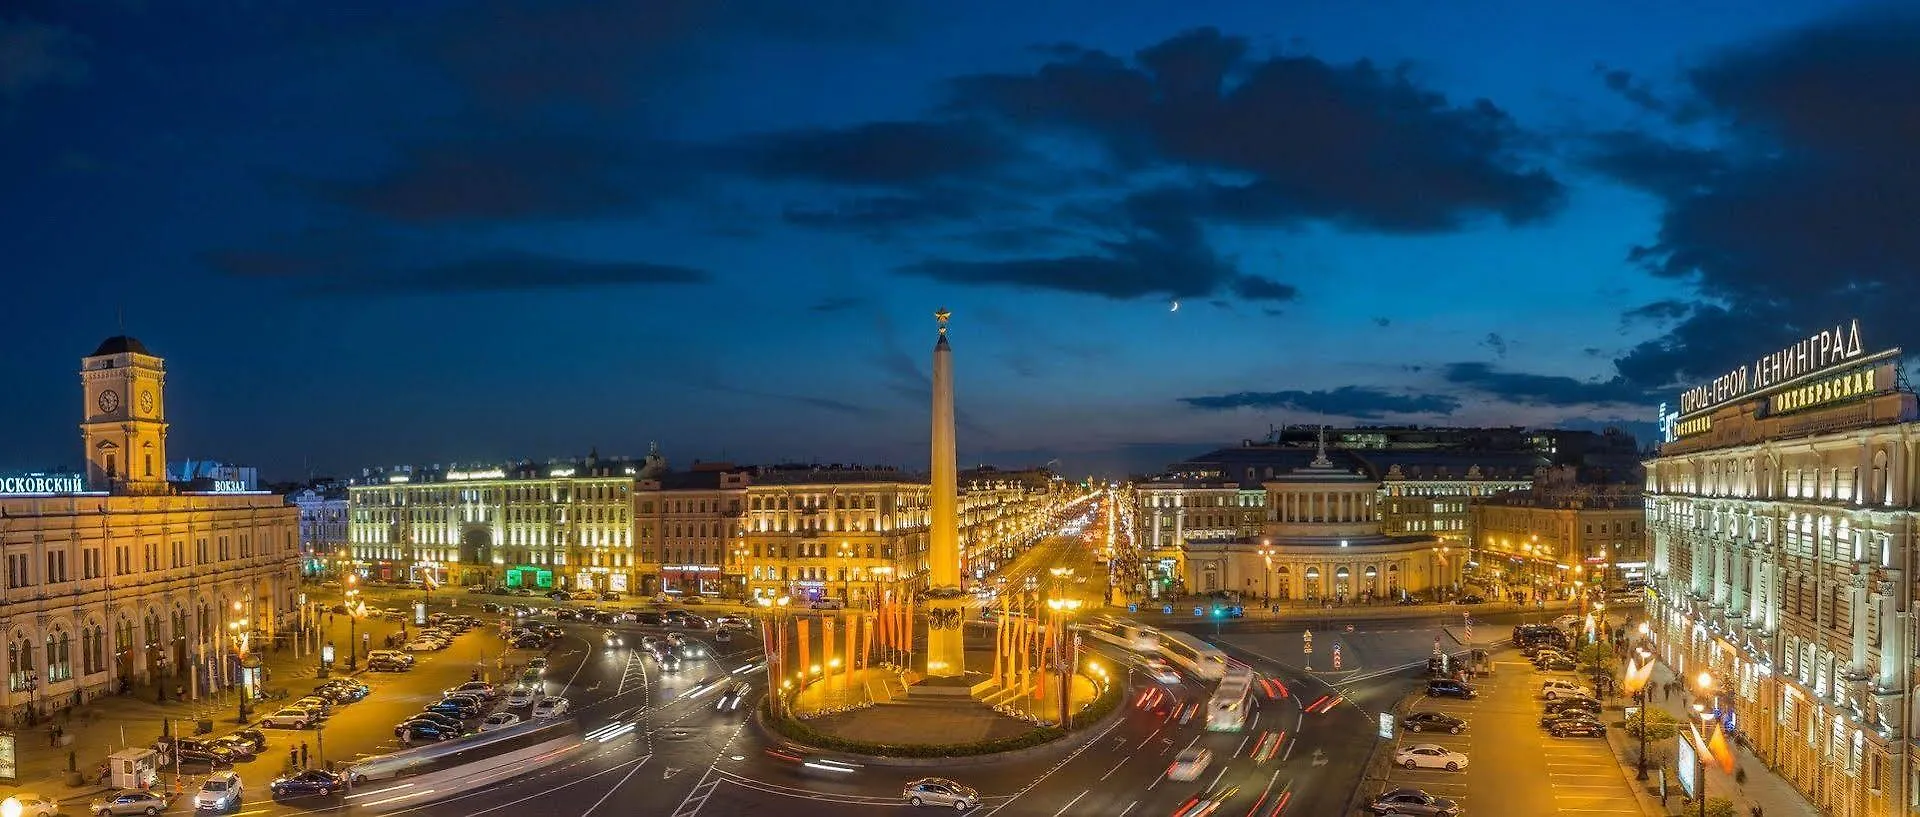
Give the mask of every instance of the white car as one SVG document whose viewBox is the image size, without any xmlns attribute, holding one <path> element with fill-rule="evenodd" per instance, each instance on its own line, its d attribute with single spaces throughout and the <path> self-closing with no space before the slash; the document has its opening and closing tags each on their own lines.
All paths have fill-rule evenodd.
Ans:
<svg viewBox="0 0 1920 817">
<path fill-rule="evenodd" d="M 320 719 L 305 708 L 295 707 L 286 707 L 268 716 L 262 721 L 262 725 L 277 728 L 287 728 L 302 729 Z"/>
<path fill-rule="evenodd" d="M 225 811 L 239 807 L 243 786 L 240 776 L 230 771 L 217 771 L 210 775 L 193 795 L 192 802 L 196 811 L 202 810 Z"/>
<path fill-rule="evenodd" d="M 553 718 L 567 713 L 570 709 L 569 701 L 562 697 L 545 697 L 535 704 L 531 713 L 532 718 L 537 719 Z"/>
<path fill-rule="evenodd" d="M 508 712 L 497 712 L 484 719 L 479 727 L 479 731 L 484 732 L 502 729 L 520 723 L 521 719 L 518 715 Z"/>
<path fill-rule="evenodd" d="M 1468 758 L 1465 754 L 1452 751 L 1438 745 L 1426 744 L 1418 744 L 1401 748 L 1395 755 L 1394 763 L 1408 769 L 1425 768 L 1437 768 L 1449 771 L 1458 771 L 1468 766 Z"/>
<path fill-rule="evenodd" d="M 1561 696 L 1582 696 L 1590 698 L 1596 697 L 1592 688 L 1559 679 L 1550 679 L 1543 682 L 1541 696 L 1549 700 Z"/>
<path fill-rule="evenodd" d="M 505 702 L 506 708 L 519 708 L 531 705 L 540 697 L 538 692 L 529 688 L 517 688 L 508 695 Z"/>
<path fill-rule="evenodd" d="M 1149 661 L 1145 667 L 1146 673 L 1156 682 L 1164 684 L 1180 684 L 1182 680 L 1181 676 L 1169 665 L 1160 661 Z"/>
<path fill-rule="evenodd" d="M 14 792 L 10 797 L 20 803 L 22 807 L 21 813 L 22 817 L 54 817 L 59 811 L 59 803 L 35 792 Z"/>
<path fill-rule="evenodd" d="M 1168 779 L 1176 781 L 1193 781 L 1203 773 L 1211 762 L 1211 752 L 1204 748 L 1190 747 L 1177 754 L 1166 774 Z"/>
<path fill-rule="evenodd" d="M 1557 628 L 1563 630 L 1581 623 L 1583 620 L 1577 616 L 1569 614 L 1559 616 L 1553 621 L 1553 625 Z"/>
</svg>

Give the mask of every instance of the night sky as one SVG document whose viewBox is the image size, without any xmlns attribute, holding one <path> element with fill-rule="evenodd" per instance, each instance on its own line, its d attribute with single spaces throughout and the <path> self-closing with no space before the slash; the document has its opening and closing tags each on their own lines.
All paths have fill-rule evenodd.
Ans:
<svg viewBox="0 0 1920 817">
<path fill-rule="evenodd" d="M 1777 2 L 1115 2 L 884 3 L 754 0 L 329 3 L 14 2 L 0 5 L 0 268 L 4 273 L 0 470 L 77 465 L 78 358 L 123 328 L 169 360 L 170 455 L 255 463 L 271 478 L 358 472 L 360 466 L 641 453 L 654 440 L 677 466 L 698 459 L 882 462 L 923 469 L 934 309 L 953 310 L 962 463 L 1037 464 L 1056 457 L 1068 473 L 1149 468 L 1289 422 L 1622 426 L 1650 438 L 1655 405 L 1689 384 L 1855 316 L 1870 348 L 1920 345 L 1920 16 L 1886 7 Z"/>
</svg>

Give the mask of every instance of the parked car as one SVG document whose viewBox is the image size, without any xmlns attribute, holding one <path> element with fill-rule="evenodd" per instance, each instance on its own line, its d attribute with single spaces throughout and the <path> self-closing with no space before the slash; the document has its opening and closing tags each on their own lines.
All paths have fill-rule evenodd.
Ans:
<svg viewBox="0 0 1920 817">
<path fill-rule="evenodd" d="M 1402 788 L 1383 793 L 1369 804 L 1368 809 L 1378 815 L 1407 815 L 1411 817 L 1456 817 L 1461 811 L 1454 801 L 1412 788 Z"/>
<path fill-rule="evenodd" d="M 1458 771 L 1468 766 L 1468 756 L 1434 744 L 1418 744 L 1403 747 L 1395 753 L 1394 763 L 1408 769 L 1423 768 L 1442 768 L 1448 771 Z"/>
<path fill-rule="evenodd" d="M 1536 667 L 1543 671 L 1574 671 L 1577 667 L 1576 662 L 1571 658 L 1558 653 L 1545 653 L 1543 657 L 1536 660 Z"/>
<path fill-rule="evenodd" d="M 1469 594 L 1458 597 L 1455 601 L 1456 604 L 1467 605 L 1474 605 L 1484 603 L 1485 599 L 1478 595 Z"/>
<path fill-rule="evenodd" d="M 1542 728 L 1551 729 L 1554 725 L 1563 721 L 1581 721 L 1598 722 L 1598 714 L 1581 709 L 1570 709 L 1558 711 L 1549 711 L 1540 718 L 1539 724 Z"/>
<path fill-rule="evenodd" d="M 231 741 L 245 741 L 251 744 L 253 753 L 257 754 L 266 750 L 267 740 L 265 733 L 257 729 L 240 729 L 223 739 Z"/>
<path fill-rule="evenodd" d="M 1597 713 L 1601 710 L 1601 703 L 1596 699 L 1588 696 L 1576 695 L 1564 695 L 1545 702 L 1544 711 L 1548 713 L 1557 713 L 1575 710 Z"/>
<path fill-rule="evenodd" d="M 506 708 L 520 708 L 532 705 L 540 696 L 539 692 L 530 688 L 521 688 L 511 691 L 506 699 L 505 704 Z"/>
<path fill-rule="evenodd" d="M 319 720 L 316 716 L 304 708 L 296 707 L 288 707 L 277 711 L 264 719 L 261 725 L 276 728 L 287 728 L 302 729 Z"/>
<path fill-rule="evenodd" d="M 1453 734 L 1458 734 L 1466 728 L 1465 720 L 1436 711 L 1416 711 L 1401 719 L 1402 727 L 1411 732 L 1443 731 Z"/>
<path fill-rule="evenodd" d="M 959 811 L 965 811 L 980 805 L 981 799 L 977 790 L 945 778 L 929 777 L 908 782 L 903 788 L 902 797 L 907 803 L 914 806 L 928 805 L 949 807 Z"/>
<path fill-rule="evenodd" d="M 570 711 L 570 702 L 564 697 L 545 697 L 536 703 L 531 712 L 532 719 L 541 719 L 558 717 Z"/>
<path fill-rule="evenodd" d="M 1548 679 L 1542 682 L 1541 695 L 1549 700 L 1564 695 L 1576 694 L 1587 697 L 1594 697 L 1593 689 L 1561 679 Z"/>
<path fill-rule="evenodd" d="M 484 700 L 490 702 L 498 697 L 498 691 L 490 684 L 483 681 L 471 681 L 447 691 L 449 693 L 476 693 Z"/>
<path fill-rule="evenodd" d="M 479 731 L 486 732 L 505 728 L 520 723 L 522 719 L 518 715 L 505 711 L 494 713 L 486 717 L 479 726 Z"/>
<path fill-rule="evenodd" d="M 1566 718 L 1555 722 L 1548 727 L 1549 734 L 1555 737 L 1587 736 L 1585 737 L 1605 737 L 1606 731 L 1605 725 L 1596 720 L 1576 718 Z"/>
<path fill-rule="evenodd" d="M 1205 770 L 1210 763 L 1212 755 L 1208 748 L 1190 747 L 1179 752 L 1169 767 L 1166 775 L 1169 780 L 1180 781 L 1191 781 L 1197 779 Z"/>
<path fill-rule="evenodd" d="M 513 639 L 511 644 L 514 648 L 523 649 L 539 649 L 545 646 L 544 640 L 540 636 L 533 634 L 528 634 Z"/>
<path fill-rule="evenodd" d="M 411 667 L 415 662 L 415 657 L 404 652 L 394 650 L 380 649 L 369 652 L 367 657 L 369 662 L 377 660 L 385 660 Z"/>
<path fill-rule="evenodd" d="M 459 698 L 450 698 L 427 704 L 423 711 L 442 713 L 463 720 L 479 717 L 481 713 L 480 708 L 469 701 Z"/>
<path fill-rule="evenodd" d="M 1477 692 L 1471 685 L 1461 681 L 1450 679 L 1431 679 L 1428 683 L 1426 694 L 1433 697 L 1456 697 L 1466 699 L 1471 699 L 1477 696 Z"/>
<path fill-rule="evenodd" d="M 260 750 L 251 740 L 237 735 L 227 735 L 207 742 L 224 748 L 231 753 L 231 759 L 235 762 L 244 762 L 254 760 Z"/>
<path fill-rule="evenodd" d="M 270 792 L 276 797 L 296 795 L 316 795 L 325 796 L 345 788 L 343 776 L 321 769 L 308 769 L 289 775 L 276 778 L 269 785 Z"/>
<path fill-rule="evenodd" d="M 409 720 L 395 727 L 394 734 L 405 745 L 423 742 L 440 742 L 458 737 L 460 733 L 458 729 L 449 729 L 435 722 L 420 720 Z"/>
<path fill-rule="evenodd" d="M 192 800 L 195 810 L 227 811 L 239 807 L 243 787 L 243 783 L 238 775 L 230 771 L 212 773 L 194 794 Z"/>
<path fill-rule="evenodd" d="M 168 809 L 169 801 L 164 795 L 142 790 L 124 790 L 93 801 L 88 808 L 89 812 L 100 817 L 111 817 L 117 815 L 156 815 Z"/>
<path fill-rule="evenodd" d="M 548 659 L 544 657 L 538 657 L 528 661 L 527 668 L 539 671 L 543 673 L 550 665 Z"/>
<path fill-rule="evenodd" d="M 318 719 L 324 720 L 332 715 L 332 702 L 323 696 L 309 695 L 301 698 L 293 702 L 292 706 L 303 707 L 316 715 Z"/>
<path fill-rule="evenodd" d="M 176 761 L 183 764 L 202 764 L 212 766 L 230 765 L 233 761 L 234 755 L 231 749 L 213 743 L 189 738 L 178 738 L 173 741 L 173 749 Z"/>
</svg>

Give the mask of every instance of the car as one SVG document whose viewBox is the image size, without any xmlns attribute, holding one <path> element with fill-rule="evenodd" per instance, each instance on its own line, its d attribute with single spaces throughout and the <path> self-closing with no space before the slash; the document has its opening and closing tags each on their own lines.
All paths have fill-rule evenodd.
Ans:
<svg viewBox="0 0 1920 817">
<path fill-rule="evenodd" d="M 303 729 L 320 719 L 303 707 L 287 707 L 277 711 L 263 719 L 261 725 L 266 727 Z"/>
<path fill-rule="evenodd" d="M 457 733 L 462 729 L 462 723 L 459 719 L 443 713 L 422 711 L 409 716 L 405 722 L 413 722 L 417 721 L 431 723 L 453 731 Z"/>
<path fill-rule="evenodd" d="M 230 765 L 233 761 L 234 755 L 231 749 L 213 743 L 189 738 L 178 738 L 173 741 L 176 760 L 183 764 L 203 764 L 211 766 Z"/>
<path fill-rule="evenodd" d="M 444 644 L 436 640 L 419 638 L 406 642 L 401 648 L 409 652 L 427 652 L 436 651 L 444 648 Z"/>
<path fill-rule="evenodd" d="M 1560 679 L 1548 679 L 1542 682 L 1541 695 L 1548 700 L 1552 700 L 1559 696 L 1575 694 L 1587 697 L 1594 697 L 1594 693 L 1591 688 L 1579 685 L 1572 682 Z"/>
<path fill-rule="evenodd" d="M 499 693 L 491 684 L 483 681 L 470 681 L 447 691 L 448 694 L 457 693 L 471 693 L 479 695 L 484 700 L 490 702 L 498 697 Z"/>
<path fill-rule="evenodd" d="M 230 762 L 245 762 L 254 760 L 260 751 L 251 740 L 235 735 L 231 735 L 206 741 L 210 744 L 224 748 L 231 753 Z"/>
<path fill-rule="evenodd" d="M 520 708 L 532 705 L 541 695 L 536 690 L 528 688 L 519 688 L 509 693 L 505 701 L 505 707 L 510 708 Z"/>
<path fill-rule="evenodd" d="M 1537 665 L 1540 661 L 1555 657 L 1568 657 L 1560 649 L 1552 647 L 1546 647 L 1542 646 L 1535 649 L 1529 657 L 1531 661 Z"/>
<path fill-rule="evenodd" d="M 477 693 L 463 692 L 453 692 L 451 693 L 443 693 L 443 701 L 452 701 L 461 703 L 469 706 L 484 714 L 489 708 L 488 702 Z"/>
<path fill-rule="evenodd" d="M 680 669 L 682 662 L 680 656 L 671 648 L 661 646 L 649 652 L 663 671 L 674 671 Z"/>
<path fill-rule="evenodd" d="M 579 613 L 571 608 L 556 608 L 554 611 L 554 616 L 556 620 L 571 621 L 579 619 Z"/>
<path fill-rule="evenodd" d="M 607 647 L 622 647 L 623 641 L 620 635 L 614 631 L 610 630 L 605 630 L 602 634 L 604 642 Z"/>
<path fill-rule="evenodd" d="M 499 730 L 520 723 L 522 719 L 518 715 L 508 712 L 497 712 L 485 717 L 478 730 L 484 732 Z"/>
<path fill-rule="evenodd" d="M 976 807 L 982 802 L 977 790 L 945 778 L 929 777 L 908 782 L 903 788 L 902 797 L 905 802 L 916 807 L 926 805 L 951 807 L 958 811 L 965 811 Z"/>
<path fill-rule="evenodd" d="M 531 717 L 535 719 L 553 718 L 566 714 L 570 709 L 570 702 L 564 697 L 544 697 L 535 704 L 531 712 Z"/>
<path fill-rule="evenodd" d="M 1572 658 L 1556 653 L 1551 653 L 1542 658 L 1536 660 L 1536 667 L 1542 671 L 1574 671 L 1578 666 Z"/>
<path fill-rule="evenodd" d="M 705 647 L 698 642 L 694 641 L 688 641 L 673 649 L 682 659 L 697 659 L 709 654 Z"/>
<path fill-rule="evenodd" d="M 731 632 L 727 629 L 719 629 L 714 634 L 714 641 L 722 643 L 730 643 L 732 639 Z"/>
<path fill-rule="evenodd" d="M 665 636 L 665 641 L 669 646 L 678 647 L 687 643 L 687 639 L 685 635 L 677 632 L 669 633 Z"/>
<path fill-rule="evenodd" d="M 1582 622 L 1581 617 L 1571 614 L 1564 614 L 1555 618 L 1553 622 L 1553 626 L 1563 630 L 1574 626 Z"/>
<path fill-rule="evenodd" d="M 1468 758 L 1465 754 L 1452 751 L 1441 746 L 1430 744 L 1417 744 L 1400 748 L 1395 754 L 1393 763 L 1407 769 L 1426 768 L 1438 768 L 1450 771 L 1458 771 L 1468 766 Z"/>
<path fill-rule="evenodd" d="M 518 687 L 533 688 L 540 688 L 543 677 L 539 670 L 529 668 L 522 671 L 517 681 Z"/>
<path fill-rule="evenodd" d="M 1570 709 L 1550 710 L 1546 711 L 1539 720 L 1539 725 L 1543 728 L 1550 728 L 1552 724 L 1564 720 L 1573 720 L 1598 721 L 1599 717 L 1597 713 L 1583 709 L 1571 708 Z"/>
<path fill-rule="evenodd" d="M 730 685 L 722 694 L 717 702 L 716 709 L 722 711 L 732 711 L 738 708 L 750 690 L 751 684 L 745 680 Z"/>
<path fill-rule="evenodd" d="M 544 657 L 538 657 L 528 661 L 527 668 L 539 671 L 543 673 L 549 666 L 549 660 Z"/>
<path fill-rule="evenodd" d="M 1205 770 L 1211 761 L 1212 755 L 1208 749 L 1196 747 L 1188 747 L 1178 753 L 1166 772 L 1166 776 L 1169 780 L 1180 781 L 1191 781 L 1197 779 Z"/>
<path fill-rule="evenodd" d="M 692 606 L 704 605 L 705 601 L 703 597 L 698 595 L 686 595 L 681 601 L 681 603 Z"/>
<path fill-rule="evenodd" d="M 326 682 L 314 688 L 313 694 L 324 697 L 337 704 L 345 704 L 357 702 L 364 699 L 371 691 L 367 685 L 354 681 L 341 679 Z"/>
<path fill-rule="evenodd" d="M 1459 806 L 1452 800 L 1430 794 L 1419 789 L 1403 788 L 1385 792 L 1368 804 L 1368 810 L 1377 815 L 1406 815 L 1410 817 L 1456 817 L 1460 812 Z"/>
<path fill-rule="evenodd" d="M 166 810 L 169 805 L 168 799 L 163 795 L 147 791 L 135 790 L 122 790 L 109 796 L 94 800 L 88 807 L 89 812 L 100 817 L 111 817 L 115 815 L 156 815 Z"/>
<path fill-rule="evenodd" d="M 1564 695 L 1545 702 L 1544 711 L 1548 713 L 1560 713 L 1570 711 L 1583 711 L 1597 714 L 1603 706 L 1597 699 L 1587 696 L 1577 695 Z"/>
<path fill-rule="evenodd" d="M 342 776 L 322 769 L 308 769 L 293 774 L 275 778 L 269 785 L 269 789 L 275 797 L 298 795 L 313 795 L 326 796 L 335 791 L 345 790 L 345 781 Z"/>
<path fill-rule="evenodd" d="M 511 643 L 512 646 L 519 649 L 538 649 L 544 647 L 544 642 L 542 638 L 536 635 L 529 634 L 514 639 Z"/>
<path fill-rule="evenodd" d="M 415 657 L 404 652 L 394 650 L 381 649 L 370 651 L 367 656 L 369 662 L 376 660 L 384 660 L 402 664 L 409 667 L 413 666 L 415 662 Z"/>
<path fill-rule="evenodd" d="M 505 612 L 507 608 L 503 605 L 495 602 L 486 602 L 481 605 L 484 612 L 497 614 Z"/>
<path fill-rule="evenodd" d="M 243 784 L 238 775 L 230 771 L 212 773 L 203 782 L 192 798 L 192 803 L 196 811 L 203 810 L 224 811 L 239 807 Z"/>
<path fill-rule="evenodd" d="M 564 630 L 557 625 L 549 624 L 539 625 L 539 631 L 542 636 L 547 639 L 556 639 L 561 638 L 564 634 Z"/>
<path fill-rule="evenodd" d="M 1589 737 L 1605 737 L 1606 731 L 1605 725 L 1596 720 L 1577 718 L 1566 718 L 1556 721 L 1548 727 L 1549 734 L 1554 737 L 1584 736 Z"/>
<path fill-rule="evenodd" d="M 404 746 L 417 743 L 438 742 L 452 739 L 459 736 L 460 732 L 456 729 L 449 729 L 435 722 L 420 720 L 408 720 L 394 727 L 394 734 Z"/>
<path fill-rule="evenodd" d="M 1451 679 L 1430 679 L 1425 694 L 1431 697 L 1456 697 L 1466 699 L 1476 698 L 1477 693 L 1474 687 L 1464 682 Z"/>
<path fill-rule="evenodd" d="M 267 741 L 265 733 L 257 729 L 240 729 L 221 740 L 228 741 L 243 741 L 252 745 L 252 751 L 256 754 L 266 751 Z"/>
<path fill-rule="evenodd" d="M 332 716 L 332 703 L 322 696 L 310 695 L 294 701 L 290 706 L 303 707 L 313 713 L 317 718 L 323 720 Z"/>
<path fill-rule="evenodd" d="M 1145 671 L 1155 682 L 1163 684 L 1180 684 L 1182 679 L 1178 672 L 1166 662 L 1152 659 L 1145 664 Z"/>
<path fill-rule="evenodd" d="M 41 794 L 24 791 L 13 792 L 10 797 L 21 805 L 21 817 L 52 817 L 59 812 L 59 803 Z"/>
<path fill-rule="evenodd" d="M 480 708 L 464 698 L 448 698 L 425 705 L 424 711 L 442 713 L 463 720 L 479 717 L 481 713 Z"/>
<path fill-rule="evenodd" d="M 633 622 L 645 626 L 652 626 L 656 627 L 665 625 L 665 619 L 658 613 L 647 611 L 636 611 L 628 614 Z"/>
<path fill-rule="evenodd" d="M 1485 599 L 1478 595 L 1463 595 L 1454 600 L 1456 604 L 1467 605 L 1474 605 L 1484 603 Z"/>
<path fill-rule="evenodd" d="M 1466 723 L 1462 719 L 1435 711 L 1416 711 L 1401 719 L 1402 726 L 1408 731 L 1417 733 L 1427 731 L 1442 731 L 1457 735 L 1466 729 Z"/>
</svg>

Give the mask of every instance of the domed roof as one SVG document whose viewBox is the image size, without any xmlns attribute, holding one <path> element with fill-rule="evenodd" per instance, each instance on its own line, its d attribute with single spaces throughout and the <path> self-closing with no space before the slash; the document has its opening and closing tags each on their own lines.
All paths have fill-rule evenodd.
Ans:
<svg viewBox="0 0 1920 817">
<path fill-rule="evenodd" d="M 128 336 L 120 335 L 108 338 L 101 343 L 91 356 L 101 356 L 128 353 L 147 355 L 152 355 L 138 339 Z"/>
</svg>

